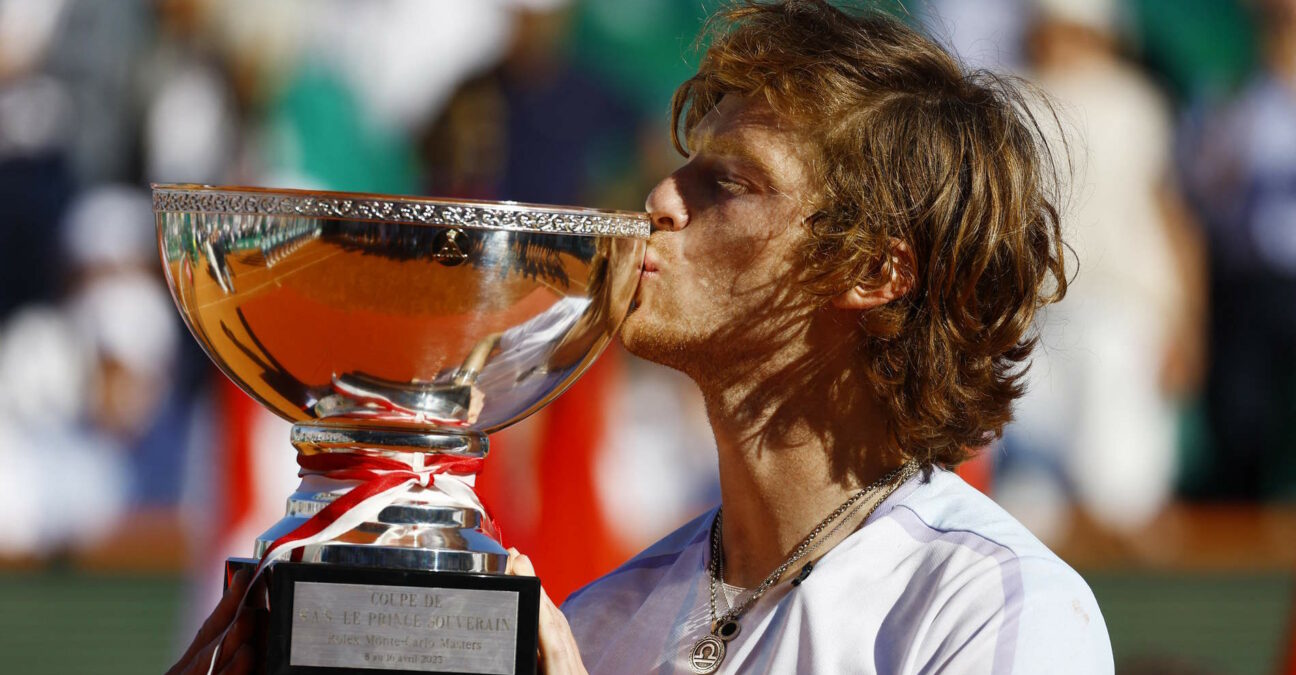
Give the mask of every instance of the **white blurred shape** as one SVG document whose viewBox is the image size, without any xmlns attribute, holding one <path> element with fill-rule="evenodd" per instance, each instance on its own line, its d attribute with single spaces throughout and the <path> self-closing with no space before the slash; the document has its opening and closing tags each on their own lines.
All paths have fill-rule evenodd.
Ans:
<svg viewBox="0 0 1296 675">
<path fill-rule="evenodd" d="M 1084 307 L 1075 319 L 1075 324 L 1088 323 L 1086 342 L 1091 350 L 1082 361 L 1088 372 L 1072 381 L 1081 388 L 1073 402 L 1085 414 L 1084 423 L 1077 428 L 1076 449 L 1068 458 L 1077 495 L 1089 513 L 1104 525 L 1130 530 L 1147 524 L 1170 499 L 1176 468 L 1176 406 L 1163 395 L 1159 385 L 1161 355 L 1168 338 L 1162 318 L 1135 303 Z"/>
<path fill-rule="evenodd" d="M 421 0 L 278 0 L 270 4 L 259 0 L 228 0 L 210 3 L 207 8 L 230 54 L 253 61 L 270 80 L 291 75 L 303 60 L 325 65 L 343 77 L 374 122 L 383 127 L 409 131 L 430 120 L 463 80 L 497 63 L 511 43 L 516 10 L 549 11 L 565 6 L 570 0 L 479 0 L 472 2 Z"/>
<path fill-rule="evenodd" d="M 611 451 L 600 454 L 595 468 L 596 486 L 606 521 L 616 525 L 616 532 L 634 551 L 647 546 L 708 506 L 706 498 L 718 495 L 718 472 L 713 435 L 703 413 L 705 406 L 695 385 L 682 374 L 657 366 L 632 361 L 632 372 L 613 407 L 611 419 L 616 421 L 616 435 L 608 445 Z"/>
<path fill-rule="evenodd" d="M 130 265 L 151 266 L 157 258 L 154 219 L 151 202 L 147 193 L 135 187 L 120 185 L 107 185 L 90 189 L 72 203 L 63 224 L 63 248 L 74 265 L 81 267 L 120 267 Z"/>
<path fill-rule="evenodd" d="M 52 307 L 30 306 L 16 312 L 0 331 L 0 414 L 19 424 L 37 427 L 55 427 L 73 423 L 83 410 L 83 396 L 88 385 L 89 359 L 74 327 L 63 313 Z"/>
<path fill-rule="evenodd" d="M 1296 156 L 1296 126 L 1291 115 L 1292 107 L 1289 87 L 1279 85 L 1259 88 L 1250 100 L 1251 106 L 1250 128 L 1245 136 L 1248 154 L 1253 166 L 1250 170 L 1253 175 L 1271 176 L 1282 175 L 1290 171 L 1292 158 Z M 1296 277 L 1296 195 L 1290 191 L 1259 201 L 1252 216 L 1252 226 L 1256 249 L 1260 257 L 1271 267 Z"/>
<path fill-rule="evenodd" d="M 312 39 L 312 52 L 331 60 L 379 124 L 392 128 L 412 130 L 438 110 L 462 80 L 494 64 L 506 50 L 513 30 L 513 18 L 508 6 L 519 0 L 492 0 L 473 2 L 429 2 L 425 0 L 332 0 L 314 5 L 317 24 Z M 554 4 L 554 0 L 542 0 L 541 5 Z"/>
<path fill-rule="evenodd" d="M 90 361 L 74 323 L 55 307 L 30 307 L 15 314 L 0 332 L 0 465 L 6 469 L 0 473 L 0 555 L 44 555 L 59 549 L 90 545 L 106 534 L 125 508 L 128 491 L 128 475 L 115 445 L 78 425 L 89 381 Z"/>
<path fill-rule="evenodd" d="M 1079 25 L 1107 35 L 1114 35 L 1120 30 L 1121 9 L 1116 0 L 1034 0 L 1042 16 L 1049 20 Z"/>
<path fill-rule="evenodd" d="M 23 438 L 13 426 L 11 421 L 0 417 L 0 461 L 7 467 L 0 478 L 0 556 L 11 557 L 35 554 L 41 546 L 41 481 L 34 461 L 30 460 L 30 453 Z"/>
<path fill-rule="evenodd" d="M 1065 539 L 1070 524 L 1067 497 L 1064 490 L 1060 489 L 1054 476 L 1042 467 L 1022 467 L 996 475 L 994 486 L 994 500 L 1020 521 L 1029 531 L 1046 544 L 1053 545 Z"/>
<path fill-rule="evenodd" d="M 69 309 L 76 326 L 98 355 L 118 362 L 139 375 L 165 380 L 176 357 L 179 334 L 175 321 L 175 310 L 167 293 L 155 278 L 141 271 L 131 271 L 97 278 L 77 293 L 70 301 Z"/>
<path fill-rule="evenodd" d="M 167 182 L 221 183 L 236 151 L 236 127 L 229 93 L 224 80 L 208 67 L 190 64 L 163 84 L 146 113 L 144 136 L 146 171 L 149 180 Z"/>
<path fill-rule="evenodd" d="M 500 0 L 501 4 L 535 12 L 551 12 L 560 10 L 571 4 L 571 0 Z"/>
<path fill-rule="evenodd" d="M 67 0 L 0 0 L 0 74 L 9 71 L 25 72 L 33 67 L 44 57 L 67 4 Z"/>
<path fill-rule="evenodd" d="M 60 550 L 91 546 L 109 534 L 126 507 L 128 478 L 115 447 L 96 437 L 58 426 L 25 427 L 0 417 L 0 462 L 6 469 L 0 473 L 0 556 L 43 556 Z"/>
<path fill-rule="evenodd" d="M 1063 302 L 1046 308 L 1036 319 L 1041 338 L 1026 379 L 1027 392 L 1017 405 L 1015 420 L 1006 432 L 1010 448 L 1030 458 L 1026 466 L 1048 466 L 1052 473 L 1030 472 L 1012 479 L 1038 484 L 1013 486 L 1027 496 L 1041 494 L 1043 481 L 1054 481 L 1053 489 L 1063 494 L 1067 482 L 1083 509 L 1103 526 L 1131 533 L 1148 524 L 1170 498 L 1176 470 L 1176 404 L 1162 388 L 1161 373 L 1170 340 L 1186 304 L 1161 203 L 1170 161 L 1170 120 L 1166 104 L 1143 76 L 1111 55 L 1090 55 L 1049 64 L 1038 74 L 1037 83 L 1061 108 L 1061 123 L 1070 143 L 1067 149 L 1077 169 L 1070 186 L 1074 201 L 1063 212 L 1064 236 L 1079 262 Z M 1032 510 L 1046 508 L 1023 501 L 1021 506 L 1005 505 L 1026 522 Z M 1050 120 L 1047 110 L 1036 109 L 1037 119 Z M 1055 149 L 1064 148 L 1055 136 L 1049 139 Z"/>
<path fill-rule="evenodd" d="M 5 88 L 0 88 L 0 155 L 28 155 L 60 146 L 66 141 L 72 114 L 72 99 L 66 87 L 55 79 L 43 76 L 34 76 L 20 80 Z"/>
<path fill-rule="evenodd" d="M 1064 238 L 1073 249 L 1080 264 L 1064 304 L 1076 297 L 1103 298 L 1119 304 L 1129 303 L 1155 315 L 1163 323 L 1175 317 L 1184 303 L 1159 196 L 1167 180 L 1170 163 L 1171 126 L 1168 106 L 1151 84 L 1132 68 L 1116 62 L 1093 62 L 1039 75 L 1036 82 L 1056 100 L 1071 144 L 1067 149 L 1074 163 L 1073 199 L 1063 217 Z M 1047 112 L 1036 110 L 1037 118 L 1048 120 Z M 1052 139 L 1055 153 L 1064 148 Z"/>
<path fill-rule="evenodd" d="M 966 67 L 971 69 L 984 68 L 999 71 L 1016 71 L 1022 67 L 1024 38 L 1030 18 L 1026 0 L 928 0 L 921 14 L 921 21 L 925 31 L 957 56 Z"/>
</svg>

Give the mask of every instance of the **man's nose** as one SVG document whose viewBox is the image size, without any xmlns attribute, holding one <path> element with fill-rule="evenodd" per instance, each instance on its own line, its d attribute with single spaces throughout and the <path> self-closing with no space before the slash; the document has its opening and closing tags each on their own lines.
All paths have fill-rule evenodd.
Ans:
<svg viewBox="0 0 1296 675">
<path fill-rule="evenodd" d="M 663 230 L 674 231 L 683 229 L 688 223 L 688 212 L 674 175 L 665 178 L 656 185 L 648 196 L 645 207 L 650 216 L 654 230 Z"/>
</svg>

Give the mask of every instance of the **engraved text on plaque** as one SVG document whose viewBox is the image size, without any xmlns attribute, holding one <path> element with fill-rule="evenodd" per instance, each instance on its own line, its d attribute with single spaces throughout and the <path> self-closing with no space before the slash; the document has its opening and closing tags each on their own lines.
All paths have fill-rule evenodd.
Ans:
<svg viewBox="0 0 1296 675">
<path fill-rule="evenodd" d="M 510 675 L 514 674 L 517 636 L 518 594 L 510 591 L 328 583 L 297 581 L 294 586 L 290 665 L 434 672 L 453 672 Z"/>
</svg>

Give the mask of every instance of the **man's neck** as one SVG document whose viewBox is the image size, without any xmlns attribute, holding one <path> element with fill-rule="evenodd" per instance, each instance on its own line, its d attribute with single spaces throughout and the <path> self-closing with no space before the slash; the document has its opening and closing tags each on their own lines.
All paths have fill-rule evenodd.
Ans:
<svg viewBox="0 0 1296 675">
<path fill-rule="evenodd" d="M 802 350 L 797 354 L 785 354 L 726 371 L 740 376 L 696 378 L 707 403 L 708 416 L 717 441 L 723 510 L 723 540 L 726 582 L 745 587 L 755 586 L 785 560 L 816 525 L 863 486 L 868 485 L 901 462 L 888 448 L 884 419 L 864 384 L 851 378 L 853 355 L 847 350 Z M 826 540 L 820 554 L 837 542 Z"/>
</svg>

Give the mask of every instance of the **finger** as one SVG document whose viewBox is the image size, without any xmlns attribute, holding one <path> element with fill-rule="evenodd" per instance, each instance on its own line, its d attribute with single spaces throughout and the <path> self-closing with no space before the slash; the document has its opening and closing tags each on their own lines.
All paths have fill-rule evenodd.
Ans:
<svg viewBox="0 0 1296 675">
<path fill-rule="evenodd" d="M 516 575 L 515 564 L 517 559 L 522 555 L 516 548 L 510 547 L 507 549 L 508 557 L 505 573 L 511 575 Z"/>
<path fill-rule="evenodd" d="M 221 675 L 247 675 L 252 672 L 255 661 L 252 646 L 244 643 L 237 651 L 225 666 L 217 672 Z"/>
<path fill-rule="evenodd" d="M 540 657 L 545 666 L 545 672 L 550 675 L 586 672 L 580 655 L 579 649 L 565 616 L 542 589 L 541 594 L 540 627 Z"/>
<path fill-rule="evenodd" d="M 217 644 L 214 640 L 204 646 L 195 654 L 191 658 L 183 660 L 183 668 L 178 675 L 208 675 L 211 666 L 215 649 Z"/>
<path fill-rule="evenodd" d="M 241 611 L 226 633 L 220 641 L 220 651 L 217 659 L 216 670 L 231 662 L 242 648 L 249 645 L 255 630 L 255 616 L 253 611 L 242 608 L 248 611 Z"/>
<path fill-rule="evenodd" d="M 511 568 L 514 575 L 521 576 L 537 576 L 533 565 L 528 556 L 519 553 L 516 558 L 512 560 Z"/>
<path fill-rule="evenodd" d="M 250 577 L 250 573 L 246 570 L 240 569 L 232 578 L 229 586 L 218 604 L 203 625 L 198 634 L 200 644 L 206 644 L 217 637 L 233 619 L 237 612 L 239 605 L 245 594 Z"/>
<path fill-rule="evenodd" d="M 255 629 L 255 618 L 252 611 L 243 611 L 247 607 L 242 607 L 224 633 L 216 636 L 199 650 L 192 658 L 184 658 L 181 662 L 185 664 L 181 675 L 206 675 L 210 672 L 217 671 L 230 662 L 241 648 L 249 644 Z"/>
<path fill-rule="evenodd" d="M 248 570 L 240 569 L 232 578 L 229 586 L 221 600 L 200 628 L 194 639 L 180 660 L 181 663 L 189 661 L 201 650 L 217 638 L 225 629 L 236 615 L 238 606 L 244 595 L 250 576 Z"/>
<path fill-rule="evenodd" d="M 572 673 L 586 673 L 573 635 L 565 617 L 541 587 L 539 626 L 539 654 L 546 675 L 562 675 Z M 515 549 L 509 549 L 508 573 L 519 576 L 537 576 L 534 566 L 528 556 L 520 553 Z"/>
</svg>

